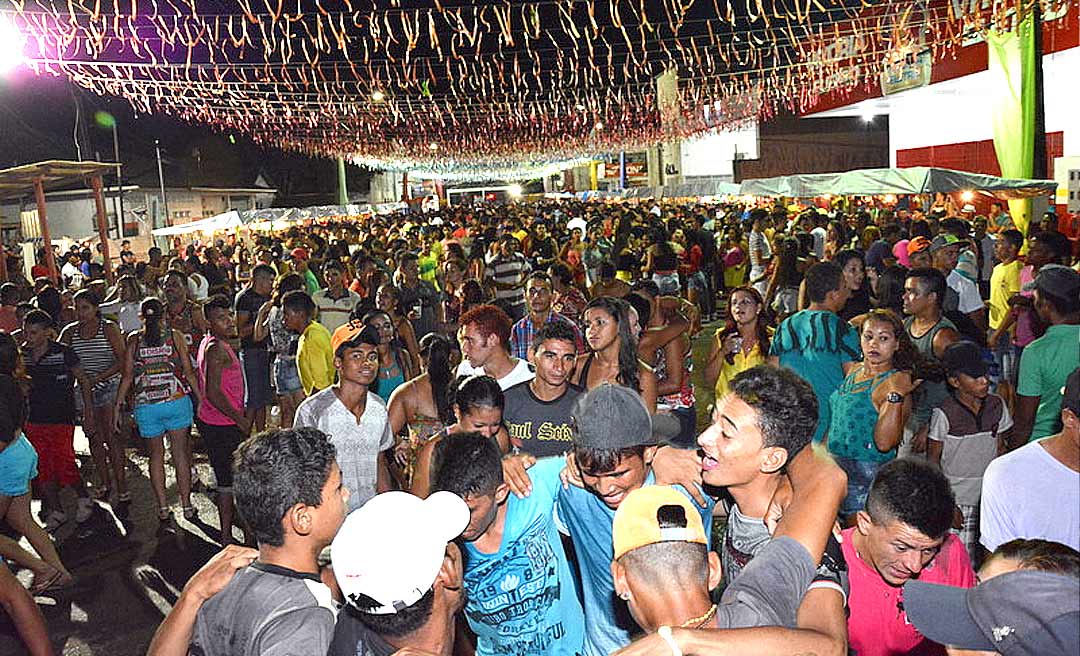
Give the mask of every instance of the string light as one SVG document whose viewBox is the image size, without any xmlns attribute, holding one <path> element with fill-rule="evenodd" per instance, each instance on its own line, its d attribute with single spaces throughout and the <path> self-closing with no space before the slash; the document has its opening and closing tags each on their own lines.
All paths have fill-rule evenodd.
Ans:
<svg viewBox="0 0 1080 656">
<path fill-rule="evenodd" d="M 300 2 L 289 5 L 236 0 L 239 13 L 200 13 L 192 0 L 91 3 L 32 0 L 0 13 L 0 24 L 25 37 L 25 61 L 37 74 L 62 76 L 98 94 L 124 97 L 140 113 L 164 113 L 276 147 L 405 170 L 450 171 L 476 176 L 495 170 L 519 170 L 523 160 L 535 168 L 691 136 L 713 128 L 734 128 L 784 109 L 797 112 L 813 106 L 822 93 L 844 94 L 879 83 L 882 72 L 900 62 L 898 53 L 929 52 L 934 58 L 950 54 L 976 29 L 1007 29 L 1027 0 L 1002 0 L 992 10 L 974 2 L 913 7 L 909 1 L 778 0 L 761 12 L 748 0 L 723 3 L 547 0 L 414 8 L 365 0 L 323 0 L 310 12 Z M 655 76 L 672 68 L 680 71 L 676 96 L 659 114 Z M 1070 0 L 1040 0 L 1047 16 Z M 0 56 L 17 41 L 0 36 Z"/>
</svg>

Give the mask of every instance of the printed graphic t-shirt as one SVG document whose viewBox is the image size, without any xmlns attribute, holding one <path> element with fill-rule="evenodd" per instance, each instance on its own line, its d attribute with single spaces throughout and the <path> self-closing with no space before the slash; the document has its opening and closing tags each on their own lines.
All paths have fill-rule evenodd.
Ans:
<svg viewBox="0 0 1080 656">
<path fill-rule="evenodd" d="M 465 613 L 470 626 L 478 637 L 477 656 L 519 656 L 538 654 L 557 656 L 574 656 L 581 653 L 584 636 L 584 616 L 577 594 L 574 576 L 569 566 L 553 516 L 555 501 L 561 488 L 559 473 L 566 463 L 561 457 L 539 461 L 529 472 L 534 485 L 531 494 L 522 499 L 509 495 L 502 540 L 498 553 L 482 554 L 470 542 L 465 542 L 466 564 L 464 579 L 468 597 Z"/>
<path fill-rule="evenodd" d="M 780 365 L 791 369 L 811 384 L 817 396 L 819 413 L 817 429 L 813 438 L 814 442 L 820 442 L 829 428 L 831 416 L 829 398 L 845 379 L 843 364 L 862 358 L 859 336 L 852 326 L 831 311 L 803 310 L 785 319 L 776 330 L 771 346 L 770 354 L 779 358 Z"/>
<path fill-rule="evenodd" d="M 543 401 L 537 398 L 531 388 L 530 381 L 517 384 L 505 391 L 505 401 L 503 419 L 508 431 L 512 447 L 516 450 L 541 458 L 561 455 L 570 450 L 572 443 L 570 412 L 574 403 L 583 392 L 582 388 L 570 384 L 563 396 L 551 401 Z"/>
</svg>

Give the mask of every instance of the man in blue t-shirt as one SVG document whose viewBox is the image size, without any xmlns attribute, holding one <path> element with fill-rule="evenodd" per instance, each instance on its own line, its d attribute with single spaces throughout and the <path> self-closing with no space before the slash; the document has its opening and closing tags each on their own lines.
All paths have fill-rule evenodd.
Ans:
<svg viewBox="0 0 1080 656">
<path fill-rule="evenodd" d="M 604 384 L 579 397 L 570 415 L 574 427 L 573 446 L 567 465 L 568 472 L 582 486 L 569 486 L 560 491 L 556 505 L 560 530 L 571 537 L 580 568 L 586 622 L 584 652 L 585 656 L 605 656 L 630 643 L 631 635 L 640 631 L 624 604 L 617 604 L 612 571 L 612 522 L 617 508 L 632 490 L 658 483 L 651 466 L 659 448 L 650 416 L 639 394 L 623 385 Z M 549 464 L 550 460 L 542 460 L 528 472 L 533 493 L 539 488 L 559 484 L 560 468 Z M 504 471 L 513 492 L 529 489 L 521 480 L 522 456 L 504 459 Z M 684 488 L 676 487 L 685 495 L 706 499 L 706 506 L 695 505 L 711 535 L 712 502 L 695 488 L 693 495 Z"/>
<path fill-rule="evenodd" d="M 788 317 L 777 328 L 770 349 L 770 365 L 788 367 L 810 383 L 817 397 L 819 409 L 819 421 L 812 441 L 820 443 L 829 428 L 831 418 L 829 397 L 841 385 L 845 376 L 861 357 L 860 342 L 857 331 L 838 316 L 851 294 L 844 282 L 841 269 L 834 264 L 826 262 L 810 266 L 804 278 L 810 303 L 809 307 Z"/>
<path fill-rule="evenodd" d="M 541 654 L 556 656 L 575 656 L 581 654 L 585 621 L 573 577 L 554 519 L 553 508 L 561 486 L 558 475 L 565 465 L 564 459 L 552 458 L 537 464 L 529 473 L 533 483 L 533 493 L 523 499 L 511 495 L 503 477 L 500 452 L 493 441 L 477 433 L 463 433 L 438 443 L 433 456 L 432 490 L 451 492 L 463 498 L 470 510 L 470 522 L 461 536 L 465 555 L 464 584 L 468 600 L 464 610 L 471 629 L 476 633 L 478 656 Z"/>
</svg>

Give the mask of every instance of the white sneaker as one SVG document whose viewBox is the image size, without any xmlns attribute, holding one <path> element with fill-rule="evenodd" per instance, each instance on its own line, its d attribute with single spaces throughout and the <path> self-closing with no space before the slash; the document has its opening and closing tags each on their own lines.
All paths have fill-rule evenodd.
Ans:
<svg viewBox="0 0 1080 656">
<path fill-rule="evenodd" d="M 83 523 L 86 521 L 92 516 L 94 508 L 94 504 L 92 500 L 88 498 L 79 498 L 77 503 L 76 518 L 77 523 Z"/>
<path fill-rule="evenodd" d="M 48 514 L 45 523 L 45 527 L 46 531 L 51 532 L 55 531 L 57 529 L 67 521 L 67 517 L 65 513 L 59 510 L 54 510 Z"/>
</svg>

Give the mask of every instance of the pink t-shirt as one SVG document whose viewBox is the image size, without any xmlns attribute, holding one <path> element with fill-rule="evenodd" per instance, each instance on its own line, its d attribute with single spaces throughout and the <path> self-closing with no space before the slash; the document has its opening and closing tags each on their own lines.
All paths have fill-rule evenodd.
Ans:
<svg viewBox="0 0 1080 656">
<path fill-rule="evenodd" d="M 852 536 L 854 528 L 843 530 L 842 548 L 849 571 L 850 585 L 848 630 L 850 647 L 860 656 L 895 656 L 911 654 L 915 656 L 942 655 L 946 652 L 943 647 L 924 638 L 907 619 L 903 606 L 903 588 L 891 586 L 884 581 L 873 567 L 857 555 Z M 950 532 L 937 556 L 921 573 L 917 580 L 968 588 L 975 586 L 975 578 L 967 552 L 957 536 Z"/>
</svg>

